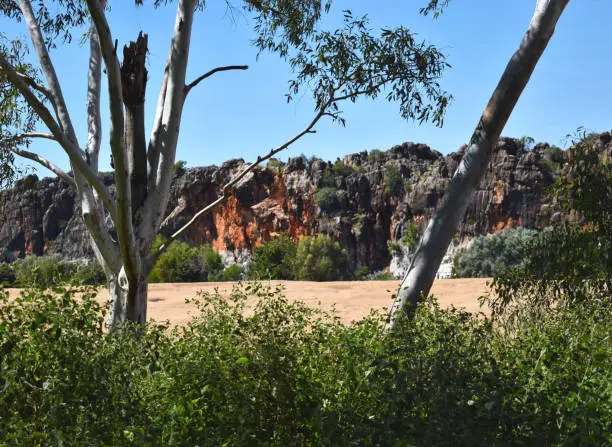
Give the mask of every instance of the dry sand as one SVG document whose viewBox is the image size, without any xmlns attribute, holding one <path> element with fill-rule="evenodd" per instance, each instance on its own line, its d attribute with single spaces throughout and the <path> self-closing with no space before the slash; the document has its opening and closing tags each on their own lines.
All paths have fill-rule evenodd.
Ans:
<svg viewBox="0 0 612 447">
<path fill-rule="evenodd" d="M 345 323 L 359 319 L 367 315 L 371 309 L 386 309 L 391 303 L 391 297 L 397 290 L 399 281 L 331 282 L 272 281 L 271 285 L 282 284 L 288 298 L 302 301 L 309 305 L 329 310 L 334 306 L 338 315 Z M 148 313 L 150 318 L 160 321 L 168 320 L 173 324 L 182 324 L 189 320 L 197 312 L 194 305 L 186 304 L 184 299 L 196 296 L 198 290 L 213 292 L 216 287 L 223 296 L 232 290 L 233 283 L 193 283 L 151 284 L 149 288 L 149 302 Z M 453 306 L 477 313 L 480 309 L 477 298 L 485 292 L 487 279 L 446 279 L 435 281 L 432 292 L 438 299 L 442 307 Z"/>
<path fill-rule="evenodd" d="M 390 307 L 392 294 L 396 293 L 399 281 L 332 282 L 271 281 L 270 285 L 282 285 L 288 298 L 302 301 L 309 305 L 329 310 L 335 306 L 337 315 L 346 323 L 359 319 L 367 315 L 371 309 L 382 309 Z M 198 291 L 214 291 L 216 287 L 223 296 L 232 290 L 234 283 L 223 282 L 215 283 L 185 283 L 151 284 L 149 288 L 149 301 L 148 310 L 149 318 L 159 321 L 169 320 L 171 324 L 184 324 L 198 312 L 194 305 L 185 303 L 186 298 L 195 297 Z M 441 279 L 434 282 L 432 294 L 437 297 L 442 307 L 454 306 L 471 312 L 486 311 L 480 308 L 477 298 L 486 292 L 488 279 Z M 106 290 L 102 289 L 99 294 L 101 301 L 106 299 Z M 14 296 L 19 292 L 14 289 L 9 292 Z"/>
</svg>

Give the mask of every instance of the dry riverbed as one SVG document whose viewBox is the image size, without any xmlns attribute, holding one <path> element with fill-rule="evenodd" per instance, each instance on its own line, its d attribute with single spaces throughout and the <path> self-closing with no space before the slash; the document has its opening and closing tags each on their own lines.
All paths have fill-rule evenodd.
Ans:
<svg viewBox="0 0 612 447">
<path fill-rule="evenodd" d="M 372 309 L 385 309 L 390 305 L 392 294 L 396 292 L 400 281 L 332 282 L 270 281 L 271 285 L 281 284 L 288 298 L 302 301 L 309 305 L 329 310 L 335 307 L 338 316 L 346 323 L 365 317 Z M 218 283 L 190 283 L 150 284 L 149 289 L 149 318 L 159 321 L 169 320 L 171 324 L 183 324 L 196 314 L 197 310 L 193 304 L 186 304 L 184 299 L 195 297 L 199 291 L 214 291 L 216 287 L 222 295 L 228 294 L 235 283 L 220 282 Z M 454 306 L 472 312 L 487 311 L 479 307 L 478 297 L 487 291 L 487 279 L 441 279 L 434 282 L 432 294 L 437 297 L 442 307 Z M 99 295 L 101 300 L 105 300 L 106 292 L 103 288 Z M 14 297 L 19 291 L 13 288 L 10 292 Z"/>
</svg>

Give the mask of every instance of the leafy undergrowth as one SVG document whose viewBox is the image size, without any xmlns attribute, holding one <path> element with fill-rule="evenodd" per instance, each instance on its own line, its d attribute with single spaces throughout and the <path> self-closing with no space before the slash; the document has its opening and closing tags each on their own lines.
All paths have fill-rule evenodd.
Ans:
<svg viewBox="0 0 612 447">
<path fill-rule="evenodd" d="M 612 342 L 610 338 L 610 308 L 605 305 L 558 306 L 539 319 L 536 326 L 528 326 L 508 337 L 489 321 L 457 310 L 441 310 L 432 299 L 420 306 L 413 321 L 402 323 L 393 336 L 383 336 L 381 319 L 375 315 L 347 326 L 331 315 L 286 300 L 281 291 L 256 285 L 235 288 L 230 302 L 215 294 L 202 295 L 196 300 L 202 314 L 184 327 L 172 329 L 162 325 L 149 325 L 143 329 L 130 327 L 106 337 L 103 317 L 93 293 L 70 290 L 30 291 L 14 301 L 4 297 L 0 305 L 0 444 L 5 445 L 358 445 L 603 445 L 612 443 Z M 246 297 L 255 295 L 261 298 L 253 312 L 243 313 Z"/>
</svg>

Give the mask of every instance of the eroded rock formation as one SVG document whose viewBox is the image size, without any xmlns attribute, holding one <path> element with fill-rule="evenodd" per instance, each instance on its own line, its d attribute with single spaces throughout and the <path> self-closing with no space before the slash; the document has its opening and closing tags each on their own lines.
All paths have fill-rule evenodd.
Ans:
<svg viewBox="0 0 612 447">
<path fill-rule="evenodd" d="M 274 163 L 258 170 L 236 189 L 234 197 L 200 220 L 183 238 L 191 244 L 210 243 L 217 250 L 242 254 L 277 234 L 286 233 L 294 238 L 322 232 L 329 234 L 347 249 L 356 265 L 366 265 L 373 270 L 384 268 L 390 263 L 387 240 L 400 240 L 410 225 L 424 226 L 441 198 L 465 148 L 445 156 L 424 144 L 404 143 L 385 152 L 373 151 L 348 155 L 334 163 L 300 157 L 291 159 L 286 164 Z M 459 230 L 458 239 L 491 232 L 508 227 L 545 227 L 556 217 L 545 193 L 568 154 L 542 143 L 527 151 L 519 140 L 501 138 Z M 69 258 L 92 257 L 89 239 L 75 207 L 74 194 L 66 184 L 57 179 L 46 178 L 41 180 L 32 175 L 19 181 L 12 190 L 1 192 L 0 237 L 0 255 L 5 262 L 29 255 L 60 253 Z M 178 169 L 173 182 L 170 202 L 162 232 L 168 234 L 181 227 L 195 212 L 215 199 L 221 187 L 245 163 L 240 159 L 226 162 L 220 167 Z M 608 151 L 611 146 L 609 134 L 602 134 L 602 143 Z M 112 176 L 105 175 L 104 182 L 112 186 Z"/>
</svg>

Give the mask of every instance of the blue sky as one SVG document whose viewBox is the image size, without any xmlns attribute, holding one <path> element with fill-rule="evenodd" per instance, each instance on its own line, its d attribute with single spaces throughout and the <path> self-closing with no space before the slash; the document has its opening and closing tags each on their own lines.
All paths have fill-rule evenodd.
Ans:
<svg viewBox="0 0 612 447">
<path fill-rule="evenodd" d="M 343 128 L 330 122 L 319 124 L 316 134 L 308 135 L 282 154 L 281 159 L 303 153 L 331 160 L 348 153 L 378 148 L 384 150 L 405 141 L 424 142 L 443 153 L 454 151 L 468 140 L 509 58 L 518 46 L 533 12 L 536 0 L 453 0 L 444 14 L 436 20 L 417 14 L 427 0 L 337 1 L 322 25 L 332 28 L 340 24 L 343 9 L 351 9 L 355 15 L 369 14 L 372 29 L 405 25 L 445 52 L 451 65 L 440 83 L 454 96 L 442 127 L 402 120 L 397 105 L 381 99 L 374 101 L 364 99 L 343 107 L 347 125 Z M 177 159 L 186 160 L 188 166 L 219 164 L 228 159 L 241 157 L 250 160 L 285 141 L 303 128 L 313 118 L 313 103 L 308 95 L 288 105 L 284 97 L 291 74 L 287 64 L 274 55 L 262 55 L 257 61 L 256 51 L 248 42 L 254 35 L 246 17 L 228 15 L 224 0 L 209 0 L 207 8 L 196 15 L 187 78 L 192 79 L 216 66 L 232 64 L 248 64 L 250 70 L 220 73 L 203 82 L 191 92 L 184 110 Z M 612 0 L 572 0 L 557 26 L 557 30 L 502 134 L 517 137 L 525 135 L 563 147 L 567 145 L 565 136 L 580 126 L 593 131 L 611 130 L 612 126 L 610 107 L 612 96 L 612 42 L 609 32 L 609 21 L 612 16 Z M 135 9 L 130 0 L 113 1 L 109 17 L 112 31 L 120 46 L 135 38 L 140 30 L 149 34 L 147 118 L 151 123 L 174 21 L 174 6 L 154 10 L 151 6 Z M 87 61 L 87 47 L 74 43 L 55 50 L 52 55 L 81 141 L 85 141 L 85 101 Z M 36 142 L 33 148 L 63 168 L 68 168 L 67 156 L 51 142 Z M 0 26 L 8 35 L 25 34 L 25 27 L 0 21 Z M 109 169 L 109 152 L 104 145 L 100 169 Z M 108 121 L 104 118 L 104 143 L 108 143 Z M 48 173 L 42 168 L 36 168 L 40 176 Z"/>
</svg>

